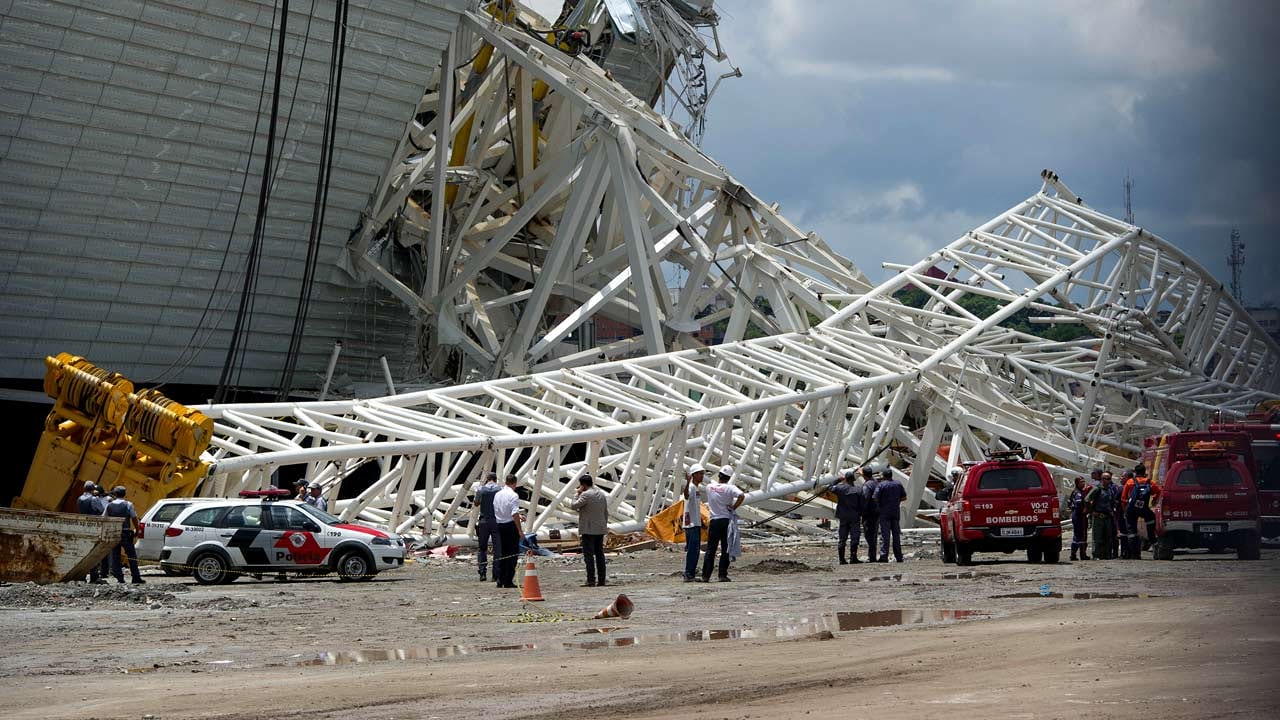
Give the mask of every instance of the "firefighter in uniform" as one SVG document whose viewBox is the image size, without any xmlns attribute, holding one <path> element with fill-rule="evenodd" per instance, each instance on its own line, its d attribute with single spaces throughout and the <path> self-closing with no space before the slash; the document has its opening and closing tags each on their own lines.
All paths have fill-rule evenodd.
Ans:
<svg viewBox="0 0 1280 720">
<path fill-rule="evenodd" d="M 1155 535 L 1155 516 L 1151 507 L 1160 496 L 1160 489 L 1146 475 L 1146 467 L 1140 463 L 1134 470 L 1135 477 L 1127 481 L 1123 489 L 1121 500 L 1124 509 L 1129 536 L 1129 557 L 1133 559 L 1141 559 L 1141 552 L 1149 547 Z M 1142 543 L 1137 532 L 1138 522 L 1140 518 L 1145 522 L 1146 544 Z"/>
<path fill-rule="evenodd" d="M 1094 559 L 1111 559 L 1112 539 L 1115 533 L 1114 526 L 1115 513 L 1113 500 L 1111 474 L 1103 472 L 1100 484 L 1091 488 L 1085 498 L 1085 503 L 1090 519 L 1089 533 L 1092 537 L 1094 555 Z"/>
<path fill-rule="evenodd" d="M 1085 496 L 1089 489 L 1082 477 L 1076 477 L 1074 481 L 1074 488 L 1067 500 L 1067 506 L 1070 512 L 1073 531 L 1070 556 L 1070 560 L 1089 560 L 1087 549 L 1087 524 L 1088 520 L 1085 510 Z"/>
</svg>

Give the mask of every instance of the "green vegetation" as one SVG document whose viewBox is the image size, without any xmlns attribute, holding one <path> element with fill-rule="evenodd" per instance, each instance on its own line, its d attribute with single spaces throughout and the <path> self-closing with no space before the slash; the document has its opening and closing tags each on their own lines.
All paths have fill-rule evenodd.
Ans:
<svg viewBox="0 0 1280 720">
<path fill-rule="evenodd" d="M 1083 326 L 1078 324 L 1032 324 L 1029 319 L 1035 312 L 1024 309 L 1016 312 L 999 324 L 1001 326 L 1054 341 L 1065 342 L 1088 336 L 1092 334 Z M 958 305 L 979 318 L 985 318 L 995 313 L 1002 307 L 1002 303 L 994 298 L 973 294 L 965 294 L 957 301 Z M 912 287 L 899 291 L 894 297 L 905 305 L 916 308 L 922 308 L 929 297 L 922 289 Z M 946 309 L 947 314 L 955 314 L 951 309 Z"/>
</svg>

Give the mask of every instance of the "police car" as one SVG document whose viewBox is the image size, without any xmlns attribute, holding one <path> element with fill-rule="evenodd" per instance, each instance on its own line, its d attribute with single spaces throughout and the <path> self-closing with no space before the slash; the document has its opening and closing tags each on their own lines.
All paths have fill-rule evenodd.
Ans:
<svg viewBox="0 0 1280 720">
<path fill-rule="evenodd" d="M 292 494 L 285 490 L 241 491 L 241 498 L 202 503 L 184 509 L 165 530 L 165 544 L 160 555 L 161 568 L 191 573 L 200 584 L 210 585 L 231 582 L 241 574 L 297 572 L 319 575 L 335 571 L 342 581 L 368 580 L 381 571 L 403 566 L 406 546 L 399 536 L 361 525 L 349 523 L 305 503 L 290 499 Z"/>
</svg>

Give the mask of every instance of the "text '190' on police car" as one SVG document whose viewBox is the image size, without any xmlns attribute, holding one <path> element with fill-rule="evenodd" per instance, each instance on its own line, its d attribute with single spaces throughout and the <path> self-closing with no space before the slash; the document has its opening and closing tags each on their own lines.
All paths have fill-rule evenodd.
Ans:
<svg viewBox="0 0 1280 720">
<path fill-rule="evenodd" d="M 302 502 L 290 499 L 291 493 L 284 490 L 241 491 L 240 498 L 194 504 L 175 517 L 165 532 L 165 544 L 160 556 L 161 566 L 190 573 L 202 585 L 229 583 L 241 574 L 286 573 L 323 574 L 335 571 L 342 581 L 368 580 L 381 571 L 403 566 L 406 547 L 401 537 L 362 525 L 352 524 Z"/>
</svg>

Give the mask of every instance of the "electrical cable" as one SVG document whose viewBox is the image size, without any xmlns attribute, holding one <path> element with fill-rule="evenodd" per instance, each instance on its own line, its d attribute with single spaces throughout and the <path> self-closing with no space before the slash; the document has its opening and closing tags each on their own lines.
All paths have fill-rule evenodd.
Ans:
<svg viewBox="0 0 1280 720">
<path fill-rule="evenodd" d="M 277 35 L 278 39 L 271 114 L 264 158 L 262 179 L 260 183 L 259 199 L 254 231 L 246 261 L 244 282 L 237 311 L 237 315 L 227 353 L 214 397 L 214 402 L 221 403 L 225 401 L 241 346 L 241 340 L 244 334 L 252 300 L 255 293 L 258 270 L 260 266 L 261 248 L 269 200 L 269 182 L 273 174 L 272 166 L 278 119 L 281 80 L 283 72 L 284 42 L 287 36 L 287 27 L 289 11 L 289 0 L 282 0 L 282 13 Z"/>
<path fill-rule="evenodd" d="M 317 180 L 307 252 L 284 369 L 278 393 L 278 400 L 285 400 L 291 391 L 313 288 L 331 177 L 336 134 L 337 115 L 340 104 L 341 83 L 345 58 L 345 50 L 349 4 L 348 0 L 341 0 L 334 10 L 334 27 L 330 61 L 328 88 L 326 95 L 326 111 L 321 140 L 321 156 L 317 172 Z"/>
<path fill-rule="evenodd" d="M 177 358 L 156 376 L 156 379 L 147 384 L 157 389 L 167 385 L 169 375 L 184 370 L 194 361 L 197 354 L 205 348 L 213 335 L 214 329 L 209 328 L 202 343 L 194 343 L 207 318 L 216 296 L 225 270 L 239 220 L 253 156 L 255 151 L 260 124 L 267 80 L 270 75 L 270 54 L 264 60 L 257 107 L 255 111 L 255 123 L 251 139 L 251 144 L 232 222 L 217 273 L 200 318 L 195 324 L 191 334 Z M 277 8 L 273 2 L 273 13 L 270 26 L 274 27 L 277 15 Z M 229 297 L 221 312 L 225 312 L 230 303 Z"/>
</svg>

